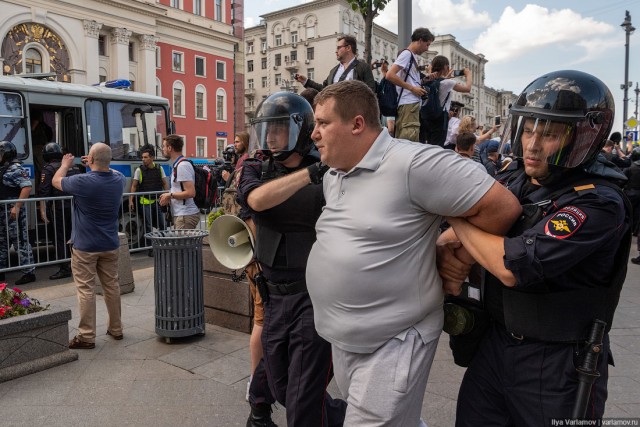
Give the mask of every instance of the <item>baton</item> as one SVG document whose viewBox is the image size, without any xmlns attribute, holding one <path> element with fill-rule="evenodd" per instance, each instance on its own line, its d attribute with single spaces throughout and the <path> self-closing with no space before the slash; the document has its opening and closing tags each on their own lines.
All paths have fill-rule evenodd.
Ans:
<svg viewBox="0 0 640 427">
<path fill-rule="evenodd" d="M 598 358 L 602 350 L 602 343 L 607 323 L 600 320 L 594 320 L 590 331 L 588 340 L 584 348 L 584 356 L 579 366 L 576 368 L 578 380 L 578 389 L 572 415 L 572 419 L 584 419 L 589 401 L 592 386 L 595 381 L 600 375 L 597 369 Z"/>
</svg>

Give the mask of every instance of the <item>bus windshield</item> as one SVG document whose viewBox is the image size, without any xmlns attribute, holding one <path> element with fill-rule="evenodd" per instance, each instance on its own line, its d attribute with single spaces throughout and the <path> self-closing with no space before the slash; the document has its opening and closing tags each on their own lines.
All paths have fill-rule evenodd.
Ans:
<svg viewBox="0 0 640 427">
<path fill-rule="evenodd" d="M 89 146 L 97 142 L 105 142 L 111 145 L 113 160 L 127 160 L 138 159 L 140 155 L 139 151 L 142 146 L 148 144 L 154 146 L 159 157 L 161 157 L 161 141 L 166 136 L 167 124 L 167 112 L 163 106 L 149 105 L 134 103 L 111 101 L 88 100 L 86 104 L 87 128 L 87 137 Z"/>
<path fill-rule="evenodd" d="M 22 97 L 19 94 L 6 92 L 0 92 L 0 141 L 7 141 L 12 142 L 15 146 L 18 154 L 18 158 L 25 158 L 28 153 L 28 147 L 26 142 L 25 119 L 23 103 Z"/>
</svg>

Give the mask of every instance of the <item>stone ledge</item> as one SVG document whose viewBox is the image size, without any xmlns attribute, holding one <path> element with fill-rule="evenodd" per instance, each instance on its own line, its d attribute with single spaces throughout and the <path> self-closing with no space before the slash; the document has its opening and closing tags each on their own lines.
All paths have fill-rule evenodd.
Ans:
<svg viewBox="0 0 640 427">
<path fill-rule="evenodd" d="M 56 353 L 43 357 L 3 368 L 0 368 L 0 383 L 18 378 L 27 375 L 51 368 L 60 365 L 74 361 L 78 359 L 78 353 L 72 351 L 68 349 L 65 351 Z"/>
<path fill-rule="evenodd" d="M 71 311 L 67 309 L 50 308 L 50 309 L 22 316 L 11 317 L 0 321 L 0 338 L 27 330 L 43 327 L 58 323 L 67 322 L 72 318 Z"/>
</svg>

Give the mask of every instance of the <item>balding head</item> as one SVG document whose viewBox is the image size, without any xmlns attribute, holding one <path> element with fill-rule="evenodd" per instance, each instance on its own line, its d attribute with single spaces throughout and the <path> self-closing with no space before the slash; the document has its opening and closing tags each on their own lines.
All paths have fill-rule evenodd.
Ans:
<svg viewBox="0 0 640 427">
<path fill-rule="evenodd" d="M 112 157 L 112 151 L 110 147 L 106 144 L 102 143 L 96 143 L 91 146 L 89 153 L 91 157 L 94 164 L 91 168 L 100 169 L 109 169 L 110 161 Z"/>
</svg>

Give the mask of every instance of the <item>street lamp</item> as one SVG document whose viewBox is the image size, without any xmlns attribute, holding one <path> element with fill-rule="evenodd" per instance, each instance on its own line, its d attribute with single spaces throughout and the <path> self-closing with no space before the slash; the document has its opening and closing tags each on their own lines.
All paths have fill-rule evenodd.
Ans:
<svg viewBox="0 0 640 427">
<path fill-rule="evenodd" d="M 630 36 L 635 30 L 631 23 L 631 17 L 629 12 L 627 9 L 624 22 L 620 25 L 625 29 L 626 36 L 625 51 L 625 73 L 624 84 L 620 87 L 624 89 L 623 108 L 623 126 L 626 127 L 628 106 L 628 90 L 631 86 L 631 82 L 629 82 L 629 50 Z"/>
</svg>

